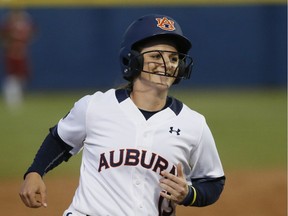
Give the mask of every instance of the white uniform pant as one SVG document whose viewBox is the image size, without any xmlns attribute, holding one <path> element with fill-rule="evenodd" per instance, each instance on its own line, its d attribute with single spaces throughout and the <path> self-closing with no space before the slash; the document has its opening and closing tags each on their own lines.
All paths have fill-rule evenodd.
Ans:
<svg viewBox="0 0 288 216">
<path fill-rule="evenodd" d="M 5 101 L 9 108 L 17 108 L 22 104 L 23 96 L 23 87 L 24 85 L 23 80 L 20 79 L 14 76 L 10 76 L 6 78 L 3 84 L 3 89 L 4 97 Z"/>
</svg>

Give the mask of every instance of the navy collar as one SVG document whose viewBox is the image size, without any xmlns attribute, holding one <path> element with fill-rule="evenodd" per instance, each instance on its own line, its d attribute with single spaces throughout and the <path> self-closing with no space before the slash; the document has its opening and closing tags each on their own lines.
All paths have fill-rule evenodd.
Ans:
<svg viewBox="0 0 288 216">
<path fill-rule="evenodd" d="M 169 99 L 171 102 L 169 106 L 168 107 L 176 114 L 174 115 L 178 115 L 182 109 L 183 107 L 183 103 L 180 101 L 172 97 L 169 97 Z M 117 89 L 115 92 L 116 97 L 119 103 L 120 103 L 127 99 L 128 97 L 129 99 L 129 91 L 125 89 Z"/>
</svg>

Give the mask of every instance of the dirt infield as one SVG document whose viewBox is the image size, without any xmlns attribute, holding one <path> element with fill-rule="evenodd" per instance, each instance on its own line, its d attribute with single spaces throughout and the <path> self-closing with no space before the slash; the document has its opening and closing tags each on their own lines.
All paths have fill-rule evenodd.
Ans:
<svg viewBox="0 0 288 216">
<path fill-rule="evenodd" d="M 274 170 L 272 171 L 242 171 L 226 172 L 227 182 L 225 189 L 220 200 L 215 204 L 211 206 L 202 208 L 190 208 L 179 207 L 177 215 L 182 216 L 190 215 L 193 216 L 287 216 L 287 175 L 286 170 Z M 13 180 L 1 181 L 0 191 L 1 211 L 1 215 L 10 216 L 61 216 L 64 209 L 69 205 L 78 182 L 78 178 L 68 179 L 51 177 L 47 176 L 45 180 L 48 188 L 48 208 L 34 209 L 26 208 L 19 198 L 18 193 L 22 180 Z"/>
</svg>

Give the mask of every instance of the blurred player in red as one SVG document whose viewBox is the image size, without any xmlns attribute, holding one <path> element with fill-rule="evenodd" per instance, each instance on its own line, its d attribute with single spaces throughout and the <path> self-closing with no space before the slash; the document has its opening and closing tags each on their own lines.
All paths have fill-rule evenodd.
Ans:
<svg viewBox="0 0 288 216">
<path fill-rule="evenodd" d="M 25 11 L 21 9 L 12 9 L 4 18 L 1 24 L 0 29 L 0 34 L 2 43 L 4 50 L 4 62 L 6 73 L 6 77 L 3 84 L 3 89 L 4 97 L 5 101 L 10 108 L 16 108 L 20 106 L 22 102 L 23 98 L 23 89 L 27 81 L 30 76 L 30 70 L 28 50 L 30 42 L 34 33 L 35 29 L 31 18 L 29 14 Z"/>
</svg>

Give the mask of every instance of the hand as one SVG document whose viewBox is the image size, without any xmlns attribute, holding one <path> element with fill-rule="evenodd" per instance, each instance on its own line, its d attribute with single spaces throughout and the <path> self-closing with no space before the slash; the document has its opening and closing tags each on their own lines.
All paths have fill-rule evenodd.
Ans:
<svg viewBox="0 0 288 216">
<path fill-rule="evenodd" d="M 19 194 L 23 202 L 27 207 L 34 208 L 38 208 L 42 206 L 47 208 L 46 195 L 46 187 L 42 178 L 39 174 L 35 172 L 32 172 L 27 174 L 25 179 L 21 187 L 20 192 Z"/>
<path fill-rule="evenodd" d="M 177 171 L 178 175 L 176 176 L 166 171 L 162 171 L 161 173 L 164 177 L 160 179 L 160 187 L 164 190 L 160 192 L 161 196 L 169 200 L 173 201 L 177 203 L 181 203 L 185 198 L 187 196 L 188 192 L 189 191 L 187 182 L 185 176 L 183 172 L 183 168 L 181 163 L 180 162 L 177 166 Z"/>
</svg>

